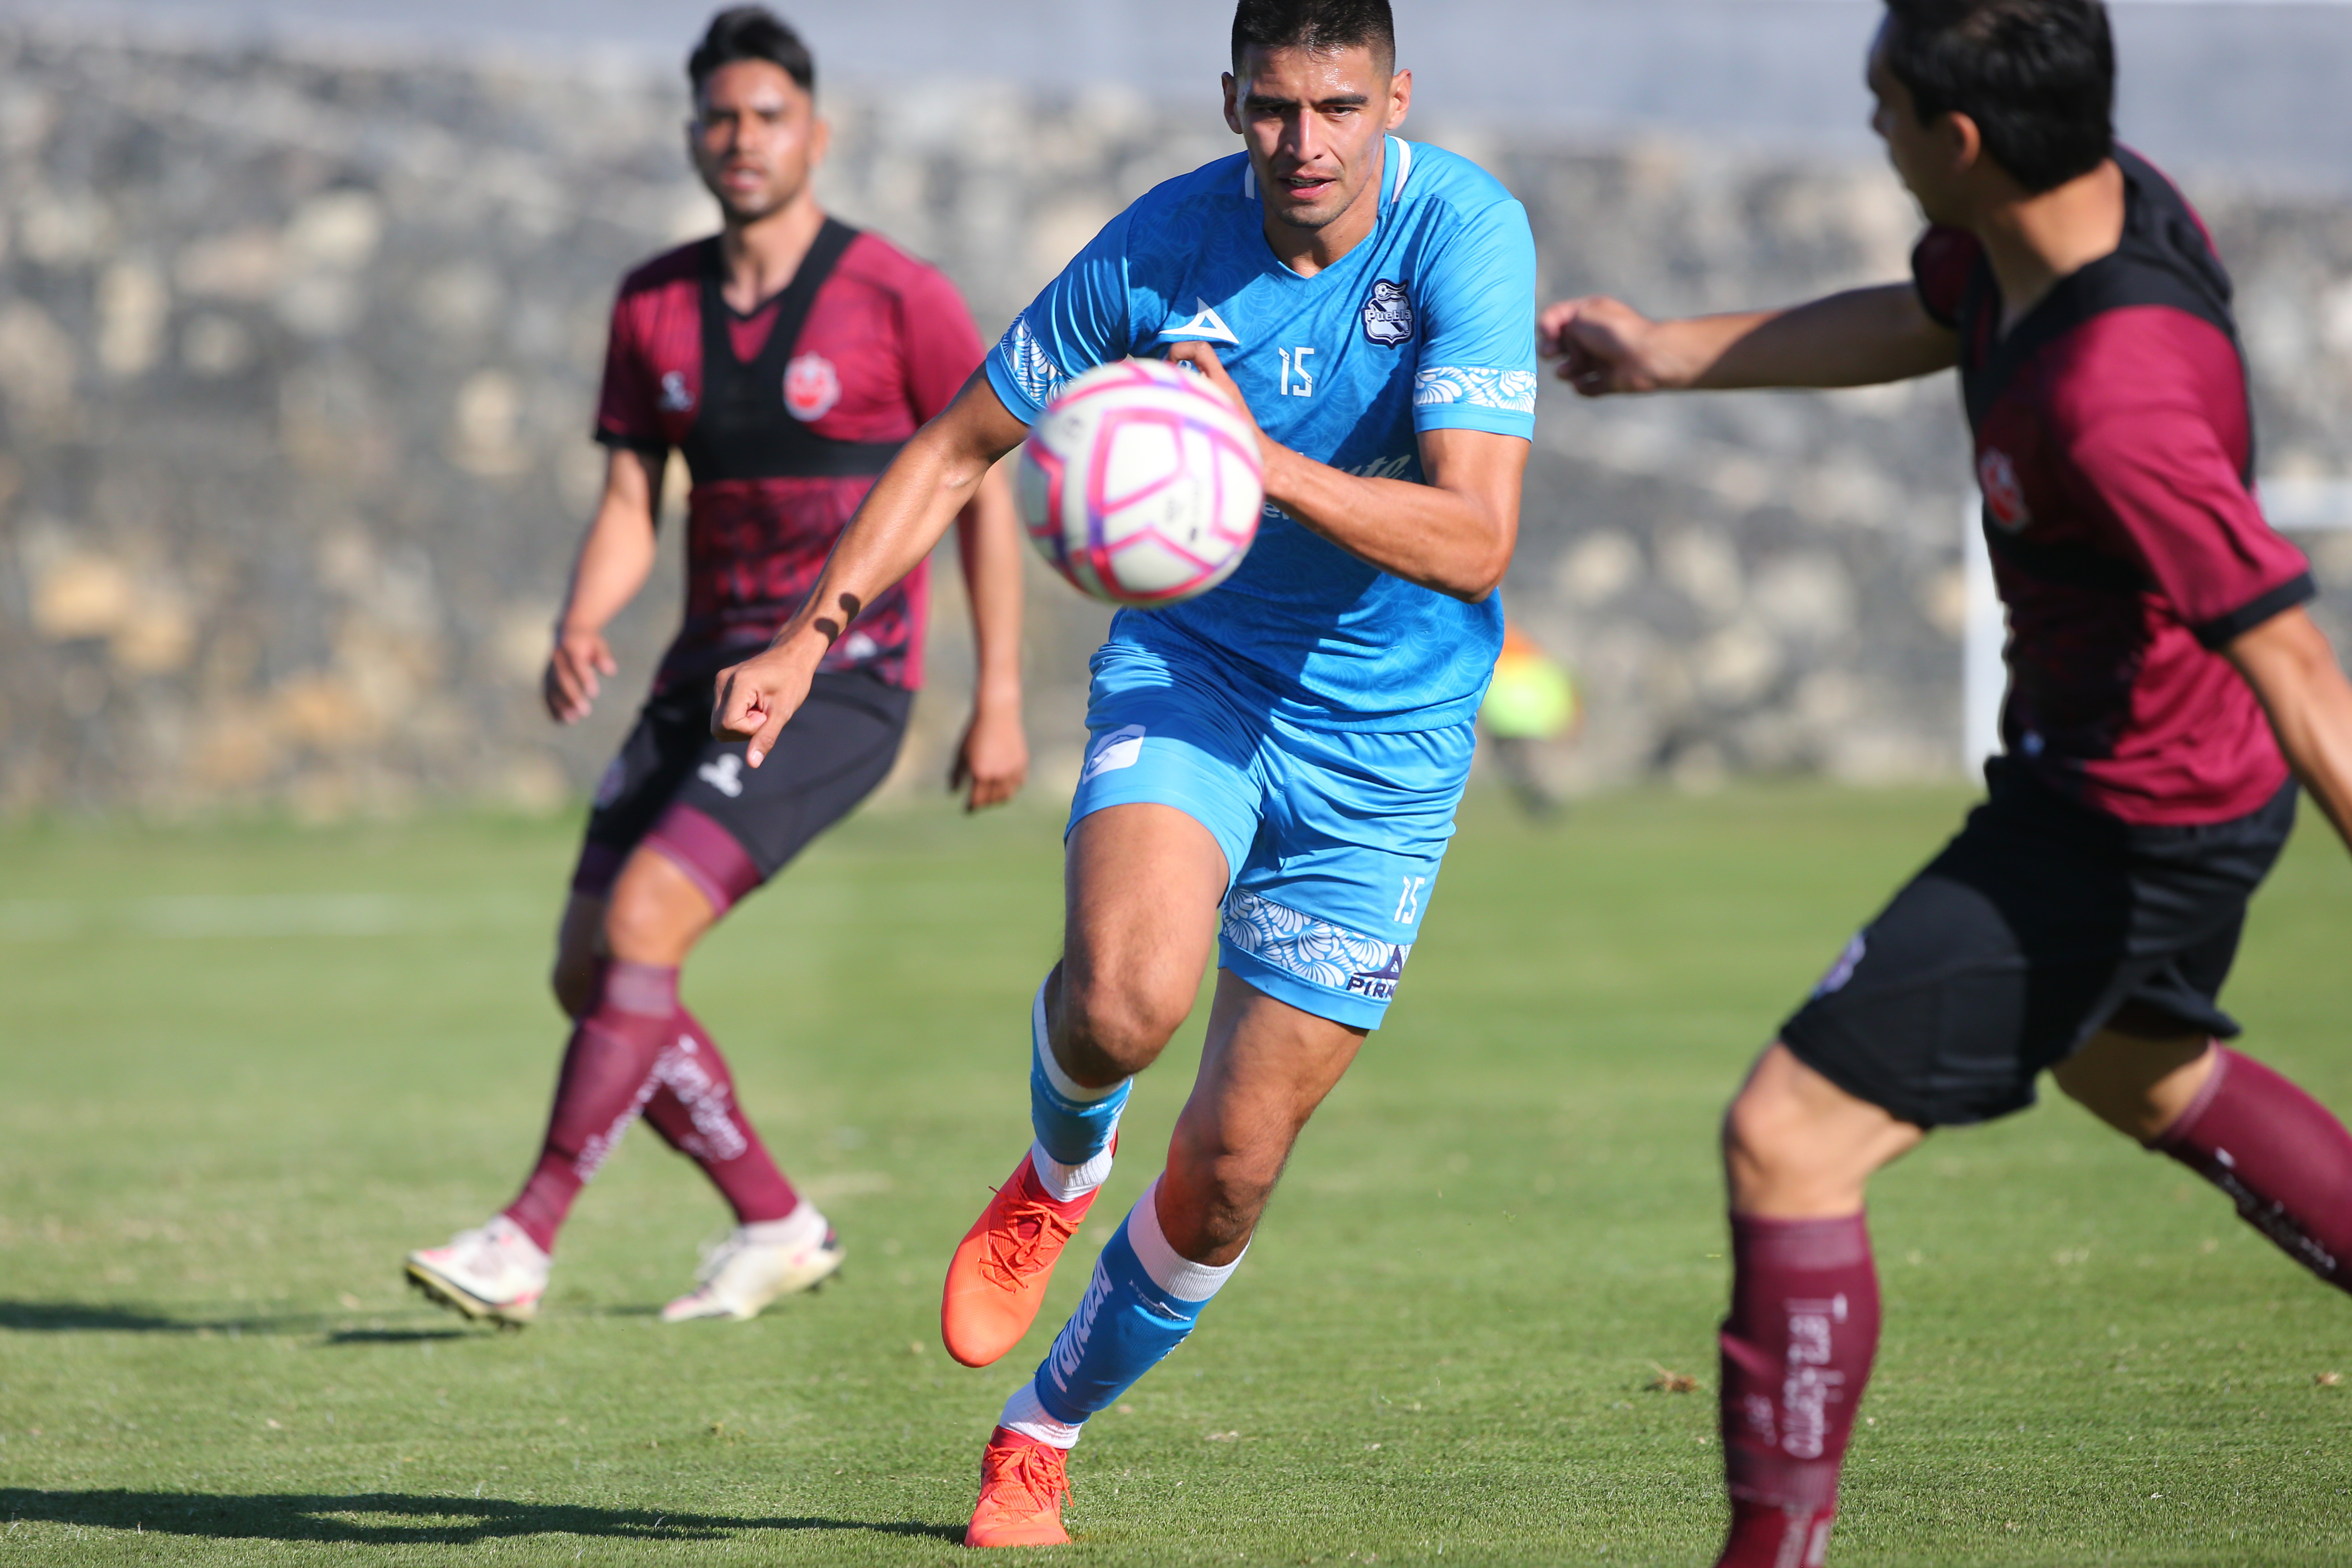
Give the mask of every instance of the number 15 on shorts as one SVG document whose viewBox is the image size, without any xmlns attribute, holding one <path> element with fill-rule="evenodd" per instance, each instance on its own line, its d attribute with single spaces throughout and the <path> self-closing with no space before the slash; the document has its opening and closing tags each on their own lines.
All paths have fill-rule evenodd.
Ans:
<svg viewBox="0 0 2352 1568">
<path fill-rule="evenodd" d="M 1396 924 L 1411 925 L 1417 921 L 1420 910 L 1421 898 L 1429 879 L 1426 876 L 1406 876 L 1402 878 L 1402 889 L 1394 918 Z"/>
</svg>

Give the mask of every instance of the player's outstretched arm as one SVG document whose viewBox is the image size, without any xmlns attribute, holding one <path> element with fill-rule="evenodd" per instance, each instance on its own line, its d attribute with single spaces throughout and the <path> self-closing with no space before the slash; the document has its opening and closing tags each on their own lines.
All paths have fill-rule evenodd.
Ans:
<svg viewBox="0 0 2352 1568">
<path fill-rule="evenodd" d="M 1029 758 L 1022 718 L 1021 630 L 1024 603 L 1024 545 L 1012 488 L 1001 464 L 992 469 L 957 520 L 960 561 L 972 608 L 976 669 L 972 712 L 951 767 L 948 787 L 964 790 L 966 809 L 973 812 L 1010 800 L 1025 780 Z"/>
<path fill-rule="evenodd" d="M 1279 445 L 1258 432 L 1266 498 L 1287 516 L 1382 571 L 1467 602 L 1479 602 L 1499 585 L 1515 548 L 1522 483 L 1530 444 L 1520 437 L 1465 429 L 1425 430 L 1417 437 L 1425 483 L 1366 478 L 1343 472 Z M 1190 341 L 1171 347 L 1168 360 L 1192 364 L 1255 424 L 1245 399 L 1208 343 Z"/>
<path fill-rule="evenodd" d="M 643 585 L 656 559 L 656 522 L 665 459 L 619 447 L 610 450 L 605 485 L 597 510 L 582 540 L 542 681 L 542 700 L 551 716 L 561 723 L 573 723 L 587 716 L 601 689 L 601 678 L 617 673 L 617 664 L 604 636 L 604 628 Z"/>
<path fill-rule="evenodd" d="M 2231 641 L 2223 650 L 2262 701 L 2290 767 L 2347 843 L 2352 848 L 2352 689 L 2326 637 L 2302 608 L 2295 606 L 2273 616 Z"/>
<path fill-rule="evenodd" d="M 953 404 L 910 439 L 872 489 L 839 540 L 809 597 L 761 655 L 720 672 L 711 725 L 714 736 L 749 740 L 744 759 L 752 768 L 761 765 L 783 725 L 804 700 L 820 660 L 863 607 L 923 560 L 974 496 L 994 462 L 1025 437 L 1026 426 L 1004 408 L 983 371 L 975 372 Z"/>
<path fill-rule="evenodd" d="M 1775 387 L 1844 387 L 1909 379 L 1948 368 L 1956 362 L 1957 336 L 1928 314 L 1913 286 L 1906 283 L 1850 290 L 1789 309 L 1653 321 L 1615 299 L 1595 296 L 1552 304 L 1538 315 L 1538 350 L 1560 361 L 1557 374 L 1587 397 L 1640 392 Z"/>
</svg>

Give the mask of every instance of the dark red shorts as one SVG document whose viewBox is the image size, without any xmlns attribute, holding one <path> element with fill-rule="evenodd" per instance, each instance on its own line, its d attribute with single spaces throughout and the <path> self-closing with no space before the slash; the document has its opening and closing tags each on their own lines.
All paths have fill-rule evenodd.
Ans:
<svg viewBox="0 0 2352 1568">
<path fill-rule="evenodd" d="M 625 859 L 642 843 L 656 849 L 693 879 L 721 913 L 782 868 L 809 842 L 848 813 L 883 781 L 896 761 L 911 710 L 912 694 L 867 673 L 818 673 L 805 703 L 784 726 L 772 751 L 757 770 L 743 764 L 744 742 L 717 740 L 709 734 L 713 681 L 689 680 L 653 696 L 600 782 L 572 887 L 593 898 L 607 895 Z"/>
</svg>

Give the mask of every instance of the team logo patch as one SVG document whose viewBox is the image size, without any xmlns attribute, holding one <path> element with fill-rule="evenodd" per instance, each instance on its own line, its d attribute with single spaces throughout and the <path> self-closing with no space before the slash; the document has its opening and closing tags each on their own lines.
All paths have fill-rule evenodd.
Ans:
<svg viewBox="0 0 2352 1568">
<path fill-rule="evenodd" d="M 1859 932 L 1854 935 L 1814 988 L 1812 994 L 1816 999 L 1834 994 L 1845 986 L 1866 953 L 1866 933 Z"/>
<path fill-rule="evenodd" d="M 699 778 L 730 799 L 740 797 L 745 787 L 742 773 L 743 760 L 740 752 L 729 752 L 700 766 L 697 771 Z"/>
<path fill-rule="evenodd" d="M 1240 341 L 1233 331 L 1205 300 L 1196 296 L 1195 311 L 1187 318 L 1172 320 L 1161 329 L 1158 338 L 1163 342 L 1191 341 L 1221 342 L 1239 347 Z"/>
<path fill-rule="evenodd" d="M 627 770 L 624 760 L 616 755 L 601 775 L 592 798 L 593 807 L 598 810 L 605 809 L 616 802 L 624 793 L 628 781 Z"/>
<path fill-rule="evenodd" d="M 835 365 L 819 354 L 808 353 L 796 356 L 787 363 L 783 382 L 783 395 L 787 411 L 803 423 L 811 423 L 822 418 L 838 404 L 842 389 Z"/>
<path fill-rule="evenodd" d="M 2009 456 L 1998 448 L 1987 448 L 1981 456 L 1978 466 L 1980 486 L 1989 509 L 1997 525 L 2014 533 L 2032 521 L 2016 470 Z"/>
<path fill-rule="evenodd" d="M 1142 742 L 1148 731 L 1145 726 L 1128 725 L 1108 732 L 1097 742 L 1088 760 L 1080 781 L 1081 784 L 1100 774 L 1134 766 L 1139 759 Z"/>
<path fill-rule="evenodd" d="M 1386 279 L 1376 281 L 1362 309 L 1363 330 L 1368 339 L 1378 345 L 1392 347 L 1412 339 L 1415 331 L 1415 311 L 1405 285 Z"/>
<path fill-rule="evenodd" d="M 1392 949 L 1389 961 L 1377 969 L 1359 972 L 1350 976 L 1345 988 L 1348 993 L 1384 1003 L 1392 999 L 1409 949 L 1403 945 Z"/>
<path fill-rule="evenodd" d="M 691 412 L 695 405 L 695 396 L 681 372 L 673 371 L 663 374 L 658 405 L 662 411 L 671 413 Z"/>
</svg>

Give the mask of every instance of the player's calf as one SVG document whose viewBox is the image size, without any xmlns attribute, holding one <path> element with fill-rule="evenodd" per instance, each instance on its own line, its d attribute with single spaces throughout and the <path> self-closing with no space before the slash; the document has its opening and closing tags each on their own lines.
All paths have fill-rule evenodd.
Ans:
<svg viewBox="0 0 2352 1568">
<path fill-rule="evenodd" d="M 1238 1254 L 1255 1230 L 1273 1194 L 1301 1127 L 1279 1122 L 1242 1129 L 1207 1108 L 1196 1098 L 1180 1117 L 1171 1141 L 1168 1170 L 1161 1182 L 1170 1189 L 1172 1237 L 1187 1258 L 1214 1258 Z"/>
<path fill-rule="evenodd" d="M 1732 1520 L 1717 1568 L 1816 1568 L 1823 1562 L 1835 1514 L 1839 1471 L 1878 1339 L 1881 1305 L 1864 1215 L 1807 1220 L 1767 1219 L 1736 1213 L 1731 1217 L 1734 1277 L 1731 1308 L 1721 1328 L 1720 1420 Z"/>
<path fill-rule="evenodd" d="M 2294 1260 L 2336 1288 L 2352 1291 L 2352 1131 L 2290 1080 L 2253 1059 L 2217 1044 L 2215 1066 L 2195 1100 L 2173 1125 L 2148 1145 L 2196 1171 L 2232 1198 L 2241 1216 Z"/>
</svg>

